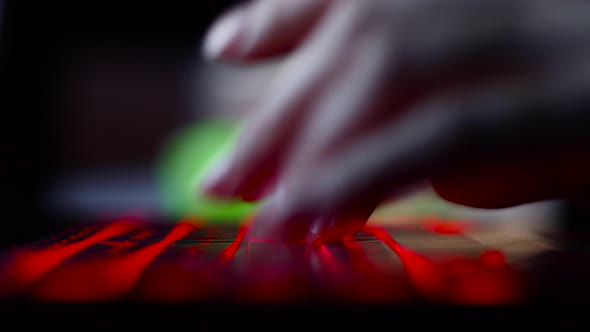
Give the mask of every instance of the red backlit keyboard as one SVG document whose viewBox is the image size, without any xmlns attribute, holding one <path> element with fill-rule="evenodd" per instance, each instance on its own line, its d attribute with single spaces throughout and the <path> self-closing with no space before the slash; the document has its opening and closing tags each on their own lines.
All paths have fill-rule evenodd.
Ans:
<svg viewBox="0 0 590 332">
<path fill-rule="evenodd" d="M 157 224 L 125 220 L 119 220 L 70 229 L 60 234 L 5 253 L 0 270 L 0 297 L 5 300 L 48 303 L 102 303 L 125 302 L 172 303 L 337 303 L 370 304 L 427 303 L 460 304 L 512 304 L 526 300 L 528 294 L 527 281 L 523 273 L 507 263 L 503 251 L 482 244 L 463 234 L 456 224 L 432 223 L 419 226 L 368 226 L 352 240 L 338 245 L 328 245 L 312 248 L 305 244 L 256 241 L 244 241 L 245 228 L 234 226 L 199 226 L 191 223 Z"/>
</svg>

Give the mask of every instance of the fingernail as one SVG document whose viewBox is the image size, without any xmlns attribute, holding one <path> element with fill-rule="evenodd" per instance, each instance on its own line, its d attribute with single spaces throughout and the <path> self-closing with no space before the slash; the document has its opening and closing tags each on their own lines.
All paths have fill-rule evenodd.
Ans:
<svg viewBox="0 0 590 332">
<path fill-rule="evenodd" d="M 324 230 L 325 226 L 325 219 L 321 218 L 319 218 L 312 222 L 311 224 L 308 231 L 307 239 L 306 239 L 308 244 L 312 247 L 316 247 L 321 244 L 321 243 L 320 239 Z"/>
<path fill-rule="evenodd" d="M 242 195 L 241 193 L 242 200 L 246 202 L 254 202 L 258 200 L 260 198 L 261 194 L 261 190 L 257 188 L 243 193 Z"/>
<path fill-rule="evenodd" d="M 207 35 L 204 45 L 204 55 L 209 59 L 216 59 L 224 55 L 232 46 L 234 44 L 238 42 L 238 36 L 242 26 L 243 16 L 244 12 L 243 9 L 236 9 L 216 23 Z"/>
<path fill-rule="evenodd" d="M 260 200 L 263 195 L 263 193 L 265 190 L 265 186 L 264 184 L 260 184 L 256 186 L 249 185 L 251 186 L 246 186 L 246 188 L 241 188 L 240 193 L 239 193 L 242 199 L 243 200 L 247 202 L 254 202 Z"/>
<path fill-rule="evenodd" d="M 226 179 L 229 172 L 230 164 L 228 160 L 223 160 L 210 168 L 209 174 L 207 175 L 202 183 L 200 190 L 203 194 L 207 195 L 218 196 L 228 196 L 232 195 L 231 188 L 228 187 Z"/>
<path fill-rule="evenodd" d="M 272 190 L 272 184 L 269 183 L 270 181 L 269 182 L 260 184 L 257 186 L 247 190 L 242 190 L 241 195 L 243 200 L 247 202 L 254 202 L 262 199 L 269 194 L 269 191 Z"/>
</svg>

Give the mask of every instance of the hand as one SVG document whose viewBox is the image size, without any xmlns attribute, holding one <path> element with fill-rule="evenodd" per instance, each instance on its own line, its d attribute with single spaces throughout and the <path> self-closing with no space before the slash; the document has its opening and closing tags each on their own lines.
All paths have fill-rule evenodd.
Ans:
<svg viewBox="0 0 590 332">
<path fill-rule="evenodd" d="M 333 242 L 358 231 L 379 203 L 421 180 L 431 179 L 437 192 L 448 200 L 476 207 L 495 208 L 572 194 L 590 185 L 590 149 L 590 4 L 584 2 L 519 0 L 411 0 L 260 0 L 231 11 L 212 28 L 205 43 L 205 54 L 213 59 L 248 63 L 277 56 L 287 56 L 284 67 L 244 127 L 238 146 L 210 177 L 204 190 L 212 195 L 253 200 L 267 197 L 252 228 L 258 236 Z"/>
</svg>

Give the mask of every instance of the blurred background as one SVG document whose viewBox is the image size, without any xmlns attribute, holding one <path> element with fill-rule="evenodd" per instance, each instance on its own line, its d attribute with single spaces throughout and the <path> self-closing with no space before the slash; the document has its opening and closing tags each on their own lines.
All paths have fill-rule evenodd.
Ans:
<svg viewBox="0 0 590 332">
<path fill-rule="evenodd" d="M 199 127 L 214 114 L 233 120 L 252 109 L 273 73 L 280 64 L 280 59 L 243 68 L 236 65 L 207 63 L 201 59 L 200 46 L 206 30 L 217 16 L 236 2 L 231 0 L 170 1 L 98 0 L 72 1 L 14 0 L 3 2 L 1 39 L 2 55 L 2 113 L 5 117 L 1 140 L 3 171 L 1 244 L 34 240 L 67 224 L 114 217 L 124 213 L 141 213 L 151 216 L 175 216 L 170 212 L 183 212 L 186 206 L 171 206 L 187 197 L 192 184 L 191 156 L 184 157 L 194 144 L 195 158 L 199 157 L 198 139 L 212 144 L 209 148 L 201 146 L 202 151 L 216 149 L 219 138 L 200 136 Z M 378 211 L 374 218 L 423 214 L 469 218 L 495 222 L 504 221 L 514 224 L 515 220 L 537 227 L 550 225 L 554 217 L 556 202 L 547 202 L 498 211 L 482 211 L 460 207 L 442 201 L 426 187 Z M 250 206 L 234 206 L 238 214 L 248 210 Z M 181 172 L 182 166 L 190 168 L 187 174 Z"/>
</svg>

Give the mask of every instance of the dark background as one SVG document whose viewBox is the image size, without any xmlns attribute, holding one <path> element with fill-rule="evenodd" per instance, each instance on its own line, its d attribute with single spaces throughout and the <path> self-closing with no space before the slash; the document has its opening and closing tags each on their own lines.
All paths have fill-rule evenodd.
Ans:
<svg viewBox="0 0 590 332">
<path fill-rule="evenodd" d="M 201 43 L 204 33 L 215 18 L 235 1 L 228 0 L 206 1 L 176 1 L 93 0 L 77 1 L 15 0 L 4 2 L 1 38 L 2 102 L 1 159 L 2 163 L 0 244 L 4 246 L 37 239 L 60 226 L 64 221 L 40 208 L 43 195 L 62 176 L 82 170 L 106 169 L 115 167 L 141 167 L 152 162 L 160 141 L 167 133 L 198 115 L 190 107 L 190 79 L 195 73 L 195 62 L 199 60 Z"/>
</svg>

